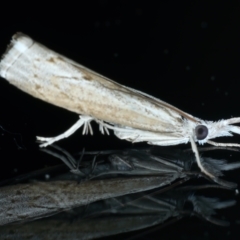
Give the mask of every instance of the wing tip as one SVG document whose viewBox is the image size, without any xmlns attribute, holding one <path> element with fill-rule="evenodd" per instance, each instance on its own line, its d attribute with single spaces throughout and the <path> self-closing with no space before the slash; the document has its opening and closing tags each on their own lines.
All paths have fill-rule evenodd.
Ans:
<svg viewBox="0 0 240 240">
<path fill-rule="evenodd" d="M 8 69 L 11 67 L 21 54 L 22 54 L 33 45 L 34 42 L 33 39 L 32 39 L 26 35 L 20 32 L 16 32 L 18 33 L 14 34 L 11 41 L 2 57 L 0 63 L 0 76 L 4 78 L 6 78 Z"/>
</svg>

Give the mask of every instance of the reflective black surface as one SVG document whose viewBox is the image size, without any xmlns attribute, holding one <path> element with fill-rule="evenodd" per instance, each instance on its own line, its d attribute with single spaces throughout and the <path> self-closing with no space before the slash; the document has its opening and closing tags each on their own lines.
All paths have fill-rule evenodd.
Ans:
<svg viewBox="0 0 240 240">
<path fill-rule="evenodd" d="M 67 3 L 53 7 L 39 3 L 38 7 L 24 6 L 21 2 L 20 6 L 5 6 L 1 16 L 1 27 L 0 50 L 3 54 L 13 34 L 18 31 L 22 31 L 48 47 L 122 84 L 146 92 L 167 102 L 194 116 L 207 120 L 215 120 L 240 116 L 239 99 L 240 64 L 239 33 L 240 18 L 239 14 L 240 6 L 238 1 L 218 3 L 205 1 L 165 1 L 157 3 L 142 1 L 104 1 L 82 2 L 77 5 Z M 1 160 L 0 177 L 2 181 L 58 164 L 61 161 L 38 150 L 38 145 L 35 141 L 35 136 L 53 136 L 62 132 L 72 125 L 79 117 L 75 114 L 40 101 L 29 96 L 8 84 L 4 79 L 0 79 L 0 156 Z M 125 239 L 130 236 L 139 239 L 147 239 L 151 238 L 172 239 L 239 239 L 239 223 L 240 219 L 239 196 L 235 195 L 235 191 L 217 190 L 212 190 L 196 193 L 211 198 L 218 198 L 222 201 L 233 199 L 237 201 L 235 206 L 220 210 L 218 217 L 224 216 L 230 223 L 230 227 L 220 227 L 195 217 L 187 217 L 164 228 L 152 231 L 119 235 L 117 239 Z M 133 147 L 146 147 L 146 144 L 134 144 L 120 140 L 113 136 L 104 136 L 99 133 L 97 126 L 93 124 L 94 130 L 94 136 L 81 136 L 81 130 L 69 138 L 57 143 L 77 158 L 84 147 L 86 151 L 120 150 Z M 239 152 L 216 150 L 202 155 L 216 159 L 225 159 L 230 163 L 239 161 Z M 239 184 L 239 170 L 226 172 L 224 177 L 219 178 Z M 209 182 L 202 178 L 195 178 L 185 184 L 205 184 Z M 234 135 L 234 138 L 217 139 L 217 141 L 235 142 L 240 143 L 240 138 Z M 67 168 L 51 173 L 50 179 L 62 172 L 67 171 Z M 13 7 L 19 11 L 14 14 L 10 11 Z M 186 149 L 190 145 L 181 145 L 180 149 Z M 169 149 L 174 152 L 176 147 Z"/>
</svg>

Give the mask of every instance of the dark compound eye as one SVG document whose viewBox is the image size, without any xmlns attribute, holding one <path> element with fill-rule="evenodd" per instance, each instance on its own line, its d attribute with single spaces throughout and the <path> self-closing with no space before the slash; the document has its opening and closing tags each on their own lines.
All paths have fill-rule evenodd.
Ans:
<svg viewBox="0 0 240 240">
<path fill-rule="evenodd" d="M 198 125 L 197 127 L 196 125 L 195 132 L 197 140 L 202 140 L 206 138 L 208 134 L 208 128 L 204 125 Z"/>
</svg>

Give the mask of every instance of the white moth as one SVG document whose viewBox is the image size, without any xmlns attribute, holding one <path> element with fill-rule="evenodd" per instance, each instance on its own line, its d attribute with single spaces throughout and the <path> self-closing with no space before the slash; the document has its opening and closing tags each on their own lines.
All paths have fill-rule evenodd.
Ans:
<svg viewBox="0 0 240 240">
<path fill-rule="evenodd" d="M 12 84 L 35 97 L 63 108 L 80 114 L 80 118 L 72 127 L 62 134 L 58 136 L 49 138 L 37 137 L 38 140 L 44 142 L 40 147 L 46 147 L 54 142 L 67 137 L 74 133 L 77 129 L 83 126 L 83 134 L 90 132 L 92 135 L 92 129 L 90 123 L 93 119 L 97 122 L 102 133 L 111 129 L 118 138 L 127 140 L 133 142 L 141 142 L 145 141 L 151 144 L 165 146 L 181 144 L 190 142 L 198 164 L 202 172 L 213 178 L 215 177 L 205 169 L 201 163 L 196 143 L 202 144 L 207 143 L 217 146 L 240 146 L 240 144 L 230 144 L 217 143 L 209 140 L 217 137 L 230 136 L 234 133 L 240 134 L 240 127 L 231 125 L 240 122 L 240 118 L 233 118 L 216 122 L 202 120 L 184 112 L 177 108 L 167 103 L 142 92 L 136 90 L 119 84 L 39 44 L 29 37 L 21 33 L 17 33 L 13 37 L 12 41 L 0 63 L 0 75 Z"/>
</svg>

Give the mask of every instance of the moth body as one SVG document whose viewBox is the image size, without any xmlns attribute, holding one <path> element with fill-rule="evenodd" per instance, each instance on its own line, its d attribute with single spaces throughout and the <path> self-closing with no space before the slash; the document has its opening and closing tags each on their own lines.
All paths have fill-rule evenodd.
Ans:
<svg viewBox="0 0 240 240">
<path fill-rule="evenodd" d="M 92 132 L 90 123 L 93 119 L 99 124 L 99 128 L 102 133 L 106 132 L 110 129 L 114 131 L 115 135 L 119 138 L 134 142 L 141 142 L 145 141 L 151 144 L 164 146 L 181 144 L 190 142 L 195 153 L 199 166 L 203 171 L 195 142 L 202 144 L 207 142 L 213 145 L 224 145 L 220 143 L 211 142 L 210 139 L 223 136 L 232 136 L 231 132 L 240 134 L 240 128 L 231 124 L 240 123 L 240 118 L 234 118 L 217 122 L 205 121 L 195 117 L 167 103 L 140 91 L 123 86 L 59 54 L 36 42 L 29 37 L 21 33 L 17 33 L 13 37 L 12 41 L 0 63 L 0 75 L 12 84 L 35 97 L 47 102 L 81 115 L 79 121 L 64 133 L 58 136 L 50 138 L 37 137 L 44 142 L 41 146 L 46 146 L 61 139 L 69 136 L 79 128 L 83 126 L 83 133 Z M 224 144 L 230 146 L 240 146 L 237 144 Z"/>
</svg>

